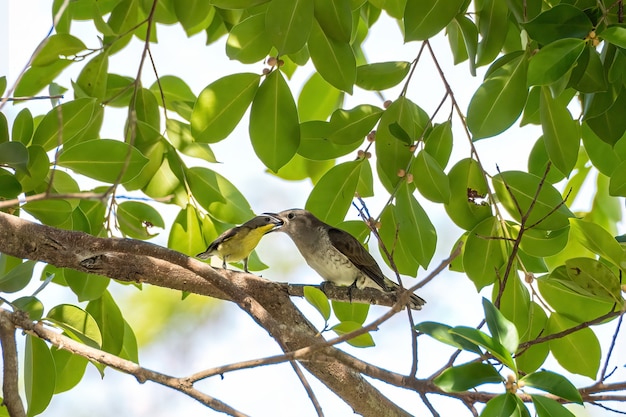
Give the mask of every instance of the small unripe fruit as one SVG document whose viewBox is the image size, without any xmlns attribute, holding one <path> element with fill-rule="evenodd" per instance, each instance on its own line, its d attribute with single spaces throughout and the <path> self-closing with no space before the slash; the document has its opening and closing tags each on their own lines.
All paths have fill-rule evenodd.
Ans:
<svg viewBox="0 0 626 417">
<path fill-rule="evenodd" d="M 267 60 L 267 64 L 272 67 L 276 66 L 277 64 L 277 58 L 273 57 L 269 57 Z"/>
<path fill-rule="evenodd" d="M 392 103 L 392 101 L 391 100 L 386 100 L 383 104 L 383 106 L 386 110 Z"/>
<path fill-rule="evenodd" d="M 367 140 L 370 142 L 374 142 L 376 138 L 376 132 L 377 131 L 373 130 L 367 134 Z"/>
<path fill-rule="evenodd" d="M 402 178 L 406 175 L 406 171 L 403 169 L 399 169 L 397 173 L 397 176 L 401 178 Z"/>
</svg>

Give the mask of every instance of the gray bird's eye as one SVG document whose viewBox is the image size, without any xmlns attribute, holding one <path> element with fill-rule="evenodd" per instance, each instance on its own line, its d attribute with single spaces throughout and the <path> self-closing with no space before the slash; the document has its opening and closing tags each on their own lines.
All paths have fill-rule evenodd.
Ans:
<svg viewBox="0 0 626 417">
<path fill-rule="evenodd" d="M 295 213 L 289 213 L 288 215 L 288 219 L 293 219 L 295 217 Z"/>
</svg>

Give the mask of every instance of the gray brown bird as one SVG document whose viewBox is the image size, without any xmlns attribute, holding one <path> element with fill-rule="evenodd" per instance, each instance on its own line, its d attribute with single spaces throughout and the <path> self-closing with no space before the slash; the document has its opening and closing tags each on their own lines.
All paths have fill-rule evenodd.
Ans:
<svg viewBox="0 0 626 417">
<path fill-rule="evenodd" d="M 216 238 L 208 247 L 205 251 L 195 256 L 201 259 L 207 259 L 213 256 L 218 256 L 223 262 L 222 268 L 226 269 L 226 262 L 235 262 L 243 260 L 244 266 L 244 271 L 248 273 L 248 257 L 257 245 L 262 237 L 273 229 L 282 225 L 283 221 L 276 217 L 265 213 L 264 215 L 258 216 L 239 226 L 229 229 Z"/>
<path fill-rule="evenodd" d="M 276 213 L 268 213 L 283 221 L 283 225 L 274 229 L 286 233 L 293 241 L 309 266 L 315 270 L 325 280 L 339 286 L 355 286 L 360 289 L 370 287 L 388 292 L 399 290 L 399 285 L 385 277 L 376 261 L 359 241 L 347 232 L 324 223 L 308 211 L 300 209 L 292 209 Z M 411 308 L 420 310 L 426 301 L 412 293 L 411 300 Z"/>
</svg>

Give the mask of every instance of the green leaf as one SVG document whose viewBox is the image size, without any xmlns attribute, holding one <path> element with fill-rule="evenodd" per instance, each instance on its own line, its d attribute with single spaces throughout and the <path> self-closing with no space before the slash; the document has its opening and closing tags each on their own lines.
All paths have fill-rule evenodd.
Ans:
<svg viewBox="0 0 626 417">
<path fill-rule="evenodd" d="M 316 69 L 325 80 L 340 90 L 345 91 L 352 94 L 354 84 L 356 80 L 356 60 L 352 49 L 349 43 L 340 42 L 326 35 L 315 19 L 312 24 L 308 44 L 309 52 Z"/>
<path fill-rule="evenodd" d="M 89 361 L 84 357 L 73 354 L 66 350 L 53 347 L 51 351 L 55 366 L 56 373 L 56 377 L 54 393 L 56 394 L 68 391 L 76 386 L 80 381 L 82 379 Z"/>
<path fill-rule="evenodd" d="M 586 376 L 595 380 L 600 364 L 601 356 L 600 344 L 593 331 L 589 328 L 585 328 L 576 332 L 549 341 L 550 349 L 555 358 L 563 368 L 570 372 Z M 578 324 L 574 321 L 570 320 L 558 313 L 552 313 L 548 321 L 548 330 L 547 335 L 554 334 L 568 329 Z"/>
<path fill-rule="evenodd" d="M 453 145 L 452 124 L 449 120 L 441 124 L 435 124 L 433 128 L 428 133 L 424 140 L 425 144 L 424 147 L 424 151 L 434 158 L 441 168 L 441 169 L 445 169 L 447 165 L 451 155 Z"/>
<path fill-rule="evenodd" d="M 23 108 L 17 115 L 14 120 L 11 135 L 12 141 L 17 142 L 21 142 L 22 144 L 27 145 L 30 143 L 33 133 L 34 129 L 34 124 L 32 114 L 28 108 Z M 6 138 L 8 139 L 8 133 Z"/>
<path fill-rule="evenodd" d="M 7 257 L 9 255 L 4 255 L 2 261 L 5 265 L 3 273 L 0 277 L 0 293 L 13 293 L 21 290 L 27 286 L 33 275 L 33 270 L 36 263 L 37 262 L 29 260 L 17 263 L 9 269 L 6 267 Z"/>
<path fill-rule="evenodd" d="M 177 0 L 171 2 L 176 16 L 186 32 L 187 36 L 191 36 L 205 29 L 213 19 L 216 12 L 212 6 L 212 2 L 200 0 Z"/>
<path fill-rule="evenodd" d="M 401 274 L 412 276 L 416 276 L 420 265 L 414 254 L 413 242 L 399 237 L 400 223 L 400 214 L 397 206 L 389 203 L 383 210 L 380 219 L 381 226 L 379 232 L 382 241 L 386 248 L 393 248 L 393 258 L 395 266 Z M 408 227 L 402 227 L 407 230 L 403 233 L 410 233 L 415 231 L 408 230 Z M 390 266 L 386 255 L 383 260 Z"/>
<path fill-rule="evenodd" d="M 35 145 L 28 146 L 28 164 L 25 170 L 16 171 L 15 176 L 19 181 L 24 192 L 28 192 L 33 190 L 44 183 L 49 172 L 50 164 L 47 154 L 41 146 Z M 0 144 L 0 150 L 4 147 Z"/>
<path fill-rule="evenodd" d="M 470 198 L 474 195 L 479 196 L 486 196 L 488 187 L 479 164 L 473 159 L 467 158 L 461 160 L 455 164 L 449 172 L 448 176 L 450 183 L 450 202 L 444 205 L 446 212 L 452 221 L 458 226 L 466 230 L 470 230 L 483 220 L 491 216 L 491 209 L 488 204 L 483 204 L 479 198 Z M 471 191 L 471 196 L 467 194 Z"/>
<path fill-rule="evenodd" d="M 540 343 L 534 345 L 527 349 L 519 352 L 516 356 L 515 360 L 519 370 L 528 373 L 536 371 L 545 361 L 549 353 L 549 347 L 548 343 Z M 529 320 L 528 331 L 521 333 L 522 341 L 527 341 L 535 339 L 541 336 L 545 331 L 547 323 L 547 316 L 543 308 L 535 302 L 531 302 L 528 311 Z"/>
<path fill-rule="evenodd" d="M 120 230 L 126 235 L 136 239 L 148 239 L 157 235 L 151 234 L 148 230 L 153 227 L 165 228 L 164 222 L 158 211 L 150 205 L 141 202 L 133 201 L 129 201 L 118 204 L 116 212 Z"/>
<path fill-rule="evenodd" d="M 79 39 L 67 33 L 59 33 L 50 36 L 45 40 L 40 48 L 41 48 L 33 60 L 32 65 L 36 67 L 43 67 L 51 64 L 60 59 L 65 59 L 87 49 L 84 43 Z"/>
<path fill-rule="evenodd" d="M 109 62 L 107 49 L 105 51 L 97 55 L 93 58 L 84 66 L 77 79 L 76 83 L 81 90 L 86 96 L 100 99 L 101 101 L 105 99 L 107 91 L 108 69 Z"/>
<path fill-rule="evenodd" d="M 610 261 L 616 266 L 621 268 L 621 262 L 624 256 L 624 250 L 621 246 L 608 231 L 598 224 L 587 221 L 581 219 L 571 218 L 570 223 L 573 235 L 583 246 Z"/>
<path fill-rule="evenodd" d="M 406 244 L 410 244 L 412 256 L 426 269 L 431 261 L 435 251 L 437 240 L 436 230 L 425 211 L 412 193 L 412 188 L 404 181 L 400 187 L 396 196 L 397 206 L 396 204 L 398 238 Z M 415 276 L 407 271 L 400 270 L 400 273 Z"/>
<path fill-rule="evenodd" d="M 102 334 L 102 350 L 117 356 L 121 352 L 123 344 L 125 322 L 121 312 L 114 299 L 108 291 L 104 291 L 100 298 L 90 301 L 85 309 L 94 319 L 98 325 Z"/>
<path fill-rule="evenodd" d="M 11 141 L 9 142 L 0 143 L 0 165 L 7 165 L 13 168 L 17 171 L 21 173 L 27 172 L 27 167 L 29 160 L 29 154 L 28 150 L 24 144 L 20 142 Z"/>
<path fill-rule="evenodd" d="M 6 199 L 11 199 L 16 198 L 22 192 L 22 188 L 19 182 L 14 175 L 13 175 L 6 170 L 0 168 L 0 196 Z"/>
<path fill-rule="evenodd" d="M 567 379 L 563 376 L 553 372 L 547 371 L 541 371 L 529 374 L 521 378 L 519 382 L 523 382 L 525 386 L 529 386 L 549 393 L 562 398 L 579 404 L 583 404 L 582 398 L 577 388 Z"/>
<path fill-rule="evenodd" d="M 371 305 L 363 303 L 343 302 L 332 300 L 332 307 L 336 317 L 342 322 L 352 322 L 356 323 L 360 325 L 364 324 L 364 323 L 367 318 L 370 306 Z"/>
<path fill-rule="evenodd" d="M 396 61 L 392 62 L 384 62 L 361 65 L 356 68 L 356 85 L 366 90 L 379 91 L 385 90 L 393 87 L 397 85 L 405 78 L 409 71 L 411 64 L 405 61 Z"/>
<path fill-rule="evenodd" d="M 531 58 L 528 67 L 528 85 L 546 85 L 554 83 L 571 70 L 584 50 L 585 46 L 585 41 L 581 39 L 566 38 L 555 41 L 545 46 Z"/>
<path fill-rule="evenodd" d="M 299 51 L 305 44 L 308 38 L 314 15 L 314 0 L 273 0 L 267 8 L 265 25 L 268 36 L 278 51 L 280 55 L 290 54 Z"/>
<path fill-rule="evenodd" d="M 303 289 L 304 294 L 304 298 L 320 313 L 326 322 L 329 320 L 331 311 L 330 306 L 328 299 L 324 293 L 318 288 L 310 286 L 305 286 Z"/>
<path fill-rule="evenodd" d="M 175 148 L 186 155 L 193 157 L 202 159 L 205 161 L 213 163 L 218 162 L 209 144 L 195 142 L 191 132 L 191 126 L 187 124 L 174 119 L 168 119 L 166 122 L 167 136 L 169 140 Z M 149 155 L 145 155 L 153 162 Z M 142 174 L 147 170 L 145 168 Z"/>
<path fill-rule="evenodd" d="M 594 167 L 595 167 L 603 174 L 610 177 L 620 163 L 617 153 L 614 151 L 613 146 L 602 140 L 593 132 L 587 123 L 583 123 L 581 129 L 583 145 L 588 156 Z"/>
<path fill-rule="evenodd" d="M 207 217 L 203 218 L 201 224 L 200 216 L 193 205 L 188 205 L 180 211 L 176 217 L 172 225 L 168 240 L 168 248 L 185 254 L 189 256 L 194 256 L 207 248 L 208 243 L 212 241 L 217 235 L 214 230 L 212 222 Z M 202 233 L 207 229 L 212 229 L 208 242 L 203 239 L 203 234 L 209 235 L 209 233 Z"/>
<path fill-rule="evenodd" d="M 562 417 L 575 417 L 575 415 L 561 404 L 553 399 L 544 396 L 531 394 L 531 397 L 538 417 L 553 417 L 557 416 Z"/>
<path fill-rule="evenodd" d="M 586 13 L 582 10 L 570 4 L 562 3 L 553 6 L 523 25 L 531 39 L 535 40 L 540 43 L 546 45 L 564 38 L 572 38 L 583 39 L 593 29 L 593 25 Z"/>
<path fill-rule="evenodd" d="M 226 53 L 229 58 L 237 60 L 243 63 L 250 64 L 263 60 L 270 52 L 272 44 L 266 31 L 266 18 L 265 14 L 261 13 L 252 16 L 244 20 L 232 28 L 228 36 L 226 43 Z"/>
<path fill-rule="evenodd" d="M 334 331 L 340 336 L 361 329 L 362 325 L 358 323 L 350 321 L 342 321 L 336 325 L 330 329 Z M 372 337 L 369 333 L 365 333 L 348 340 L 347 343 L 355 347 L 370 347 L 375 346 L 375 344 Z"/>
<path fill-rule="evenodd" d="M 418 1 L 407 1 L 403 16 L 404 28 L 404 42 L 425 40 L 432 37 L 445 28 L 448 24 L 460 11 L 465 2 L 464 0 L 422 0 Z"/>
<path fill-rule="evenodd" d="M 466 241 L 463 256 L 463 267 L 467 275 L 472 281 L 478 290 L 492 284 L 497 280 L 498 272 L 505 263 L 508 256 L 508 251 L 504 242 L 500 222 L 494 217 L 489 217 L 482 221 L 471 230 Z"/>
<path fill-rule="evenodd" d="M 478 346 L 464 338 L 450 332 L 453 327 L 440 323 L 426 321 L 415 325 L 415 330 L 424 333 L 441 342 L 462 350 L 476 353 L 480 355 L 483 353 Z"/>
<path fill-rule="evenodd" d="M 448 178 L 436 160 L 424 150 L 418 153 L 411 167 L 411 172 L 416 180 L 415 184 L 420 193 L 429 200 L 439 203 L 448 203 L 450 199 L 450 186 Z"/>
<path fill-rule="evenodd" d="M 375 145 L 378 174 L 381 182 L 389 192 L 393 193 L 397 184 L 401 179 L 398 175 L 399 170 L 406 170 L 412 157 L 412 153 L 409 147 L 412 143 L 405 142 L 394 136 L 390 129 L 392 125 L 396 124 L 403 129 L 412 140 L 419 140 L 429 124 L 429 117 L 426 112 L 410 100 L 402 96 L 392 103 L 383 113 L 378 126 Z"/>
<path fill-rule="evenodd" d="M 512 217 L 521 222 L 521 216 L 526 214 L 532 203 L 532 209 L 526 220 L 526 227 L 533 225 L 540 230 L 557 230 L 569 226 L 569 218 L 574 216 L 563 202 L 561 195 L 552 185 L 545 182 L 541 184 L 541 178 L 534 175 L 519 171 L 507 171 L 496 175 L 492 180 L 497 197 Z M 540 184 L 542 189 L 538 192 Z"/>
<path fill-rule="evenodd" d="M 312 120 L 326 120 L 339 105 L 343 100 L 344 93 L 334 87 L 324 80 L 318 72 L 315 72 L 305 83 L 298 98 L 298 112 L 300 121 L 304 122 Z M 302 140 L 304 140 L 304 136 L 301 132 Z"/>
<path fill-rule="evenodd" d="M 351 0 L 315 0 L 315 17 L 323 30 L 328 36 L 340 42 L 349 43 L 351 38 L 353 20 L 352 19 Z"/>
<path fill-rule="evenodd" d="M 529 416 L 528 411 L 522 403 L 520 404 L 519 398 L 514 394 L 508 392 L 497 396 L 487 402 L 485 407 L 481 413 L 481 417 L 501 417 L 505 416 L 512 417 L 525 417 Z"/>
<path fill-rule="evenodd" d="M 32 144 L 41 145 L 47 152 L 53 149 L 57 146 L 63 144 L 67 145 L 72 142 L 95 138 L 101 126 L 103 113 L 103 108 L 92 98 L 83 98 L 64 103 L 54 108 L 46 114 L 37 127 L 34 134 Z"/>
<path fill-rule="evenodd" d="M 110 281 L 110 278 L 100 275 L 88 274 L 84 272 L 66 268 L 64 271 L 64 276 L 67 284 L 77 296 L 80 302 L 93 300 L 99 298 L 106 289 Z"/>
<path fill-rule="evenodd" d="M 569 277 L 578 287 L 592 295 L 608 301 L 613 301 L 621 305 L 624 303 L 621 294 L 621 284 L 619 278 L 604 264 L 594 259 L 581 257 L 579 258 L 573 258 L 566 260 L 567 273 Z"/>
<path fill-rule="evenodd" d="M 139 174 L 148 161 L 137 149 L 123 142 L 106 139 L 96 139 L 83 142 L 62 151 L 58 159 L 58 165 L 71 169 L 76 172 L 103 182 L 112 183 L 118 181 L 122 183 L 129 181 Z"/>
<path fill-rule="evenodd" d="M 480 0 L 476 2 L 476 17 L 478 29 L 481 36 L 481 40 L 478 45 L 477 52 L 477 66 L 485 65 L 490 63 L 496 58 L 503 48 L 508 28 L 508 19 L 509 10 L 505 2 L 497 0 Z"/>
<path fill-rule="evenodd" d="M 516 367 L 511 355 L 504 346 L 496 340 L 479 330 L 473 328 L 462 326 L 455 326 L 450 332 L 464 338 L 473 343 L 484 348 L 499 361 L 505 366 L 514 371 L 516 371 Z"/>
<path fill-rule="evenodd" d="M 279 71 L 273 71 L 266 78 L 257 91 L 252 104 L 250 114 L 249 133 L 254 150 L 258 157 L 269 169 L 276 172 L 292 158 L 298 149 L 300 141 L 300 130 L 296 105 L 288 85 Z"/>
<path fill-rule="evenodd" d="M 191 117 L 191 127 L 194 138 L 199 142 L 214 143 L 226 138 L 234 129 L 240 121 L 256 94 L 259 83 L 259 75 L 251 73 L 241 73 L 226 76 L 212 83 L 201 92 L 195 105 Z"/>
<path fill-rule="evenodd" d="M 22 209 L 30 214 L 45 224 L 52 226 L 59 226 L 65 223 L 71 216 L 73 209 L 70 203 L 65 200 L 40 200 L 38 201 L 32 201 L 25 204 Z"/>
<path fill-rule="evenodd" d="M 28 68 L 20 80 L 14 92 L 14 96 L 19 97 L 27 97 L 36 95 L 43 89 L 52 83 L 61 72 L 73 62 L 69 60 L 61 59 L 45 66 L 32 66 Z"/>
<path fill-rule="evenodd" d="M 586 118 L 585 122 L 598 137 L 607 143 L 613 146 L 619 141 L 626 131 L 626 121 L 622 116 L 621 110 L 626 106 L 626 89 L 622 88 L 619 94 L 612 105 L 605 111 L 597 117 L 590 117 Z"/>
<path fill-rule="evenodd" d="M 503 379 L 496 369 L 490 364 L 474 362 L 447 368 L 441 374 L 436 377 L 433 381 L 437 386 L 446 392 L 460 392 L 469 390 L 483 384 L 502 383 Z"/>
<path fill-rule="evenodd" d="M 206 168 L 198 167 L 192 167 L 186 171 L 190 188 L 195 198 L 209 213 L 213 217 L 224 222 L 234 224 L 241 224 L 248 220 L 254 216 L 249 204 L 246 199 L 237 188 L 224 177 L 217 173 Z"/>
<path fill-rule="evenodd" d="M 194 105 L 197 99 L 189 86 L 183 80 L 175 76 L 167 75 L 159 78 L 158 82 L 154 82 L 149 89 L 155 96 L 159 105 L 180 114 L 186 120 L 190 120 L 193 110 Z M 163 97 L 165 100 L 165 106 L 163 102 Z M 174 119 L 167 119 L 166 122 Z"/>
<path fill-rule="evenodd" d="M 0 96 L 3 96 L 6 89 L 7 83 L 6 76 L 0 76 Z"/>
<path fill-rule="evenodd" d="M 334 143 L 341 145 L 347 145 L 363 139 L 372 129 L 376 125 L 382 114 L 382 110 L 377 107 L 369 105 L 360 105 L 349 110 L 339 109 L 333 112 L 330 121 L 330 134 L 328 139 Z"/>
<path fill-rule="evenodd" d="M 626 196 L 626 160 L 617 166 L 614 170 L 610 178 L 609 189 L 609 194 L 612 196 Z"/>
<path fill-rule="evenodd" d="M 337 224 L 343 220 L 350 207 L 356 191 L 361 171 L 361 165 L 364 160 L 357 160 L 342 163 L 332 168 L 323 175 L 312 190 L 304 207 L 313 213 L 323 221 L 332 224 Z"/>
<path fill-rule="evenodd" d="M 482 85 L 478 88 L 469 104 L 467 115 L 467 123 L 474 140 L 497 135 L 508 129 L 519 117 L 526 103 L 528 92 L 526 85 L 526 75 L 528 66 L 526 56 L 515 52 L 511 54 L 518 56 L 497 69 L 492 73 L 488 75 Z"/>
<path fill-rule="evenodd" d="M 129 106 L 133 93 L 132 85 L 134 82 L 134 78 L 111 73 L 108 73 L 106 85 L 107 87 L 105 94 L 107 105 L 113 107 L 125 107 Z"/>
<path fill-rule="evenodd" d="M 335 158 L 348 154 L 358 148 L 361 144 L 363 140 L 358 140 L 351 144 L 347 145 L 339 145 L 332 142 L 328 139 L 330 132 L 330 123 L 322 121 L 313 121 L 305 122 L 300 125 L 301 137 L 301 142 L 298 150 L 298 154 L 308 159 L 319 161 L 333 160 Z"/>
<path fill-rule="evenodd" d="M 501 294 L 499 312 L 508 320 L 514 324 L 520 339 L 522 339 L 529 331 L 530 316 L 529 311 L 531 305 L 529 292 L 520 279 L 515 273 L 510 273 L 506 285 Z M 492 288 L 492 299 L 496 300 L 500 292 L 501 286 L 500 281 Z M 501 343 L 507 347 L 501 339 Z M 517 350 L 517 345 L 514 349 Z"/>
<path fill-rule="evenodd" d="M 102 338 L 99 327 L 91 315 L 77 306 L 66 304 L 62 304 L 54 307 L 49 311 L 45 319 L 53 323 L 63 329 L 66 334 L 73 339 L 92 347 L 99 349 L 102 343 Z"/>
<path fill-rule="evenodd" d="M 24 360 L 24 378 L 25 394 L 28 405 L 26 416 L 31 417 L 40 414 L 48 407 L 55 390 L 56 373 L 54 360 L 46 343 L 42 340 L 34 336 L 28 335 L 26 337 Z"/>
<path fill-rule="evenodd" d="M 542 87 L 540 99 L 540 117 L 543 130 L 546 149 L 550 158 L 553 163 L 564 175 L 568 176 L 574 167 L 577 159 L 580 141 L 580 131 L 578 123 L 573 119 L 565 105 L 552 98 L 550 91 L 547 87 Z"/>
<path fill-rule="evenodd" d="M 513 323 L 504 317 L 504 316 L 489 300 L 483 297 L 482 301 L 486 322 L 492 337 L 506 348 L 511 353 L 516 353 L 519 342 L 519 337 L 517 329 Z"/>
<path fill-rule="evenodd" d="M 40 319 L 43 315 L 44 307 L 40 300 L 33 296 L 24 296 L 12 301 L 13 306 L 17 307 L 20 310 L 27 313 L 30 320 L 36 321 Z"/>
<path fill-rule="evenodd" d="M 565 265 L 556 268 L 547 276 L 541 277 L 537 279 L 538 287 L 542 296 L 556 312 L 573 320 L 579 323 L 592 320 L 614 309 L 615 304 L 612 300 L 610 301 L 596 297 L 575 283 L 568 274 Z"/>
<path fill-rule="evenodd" d="M 599 35 L 603 39 L 620 48 L 626 48 L 626 27 L 619 25 L 610 25 L 602 31 Z"/>
</svg>

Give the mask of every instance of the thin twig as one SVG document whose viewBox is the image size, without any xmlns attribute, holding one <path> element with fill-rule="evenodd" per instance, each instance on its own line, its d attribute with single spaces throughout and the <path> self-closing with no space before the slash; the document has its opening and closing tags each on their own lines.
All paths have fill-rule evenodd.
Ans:
<svg viewBox="0 0 626 417">
<path fill-rule="evenodd" d="M 608 366 L 613 350 L 615 346 L 618 335 L 619 334 L 624 315 L 620 315 L 618 321 L 607 355 L 598 381 L 602 382 L 606 379 L 606 375 Z"/>
<path fill-rule="evenodd" d="M 320 404 L 313 390 L 299 366 L 296 361 L 290 361 L 290 364 L 294 370 L 305 390 L 307 394 L 313 405 L 316 412 L 319 417 L 324 417 L 324 414 Z"/>
</svg>

